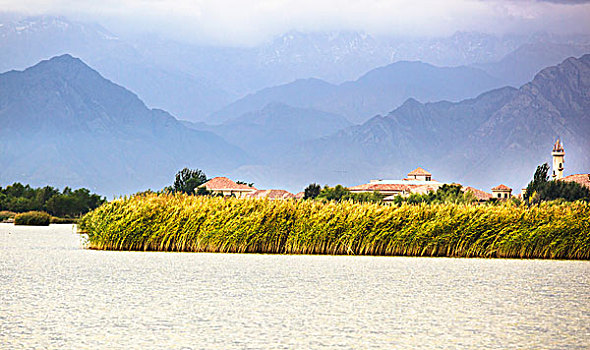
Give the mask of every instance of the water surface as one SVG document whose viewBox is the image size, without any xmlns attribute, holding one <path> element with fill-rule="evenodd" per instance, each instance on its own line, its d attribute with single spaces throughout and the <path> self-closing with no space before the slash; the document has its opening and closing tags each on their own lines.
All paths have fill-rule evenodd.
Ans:
<svg viewBox="0 0 590 350">
<path fill-rule="evenodd" d="M 471 349 L 479 348 L 588 349 L 590 345 L 590 262 L 580 261 L 324 256 L 294 256 L 231 254 L 112 252 L 85 250 L 81 237 L 73 232 L 71 225 L 52 225 L 48 227 L 16 227 L 10 224 L 0 224 L 0 348 L 13 349 L 111 348 L 230 349 Z"/>
</svg>

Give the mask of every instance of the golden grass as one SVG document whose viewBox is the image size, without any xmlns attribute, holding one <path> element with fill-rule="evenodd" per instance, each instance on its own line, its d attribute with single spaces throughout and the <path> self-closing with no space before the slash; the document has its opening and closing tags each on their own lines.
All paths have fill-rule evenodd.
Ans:
<svg viewBox="0 0 590 350">
<path fill-rule="evenodd" d="M 88 246 L 93 249 L 252 253 L 385 255 L 478 257 L 590 259 L 590 205 L 582 202 L 554 204 L 545 204 L 530 208 L 509 203 L 495 206 L 485 206 L 458 204 L 387 205 L 345 202 L 241 200 L 197 196 L 144 194 L 107 203 L 80 219 L 79 229 L 88 234 Z"/>
</svg>

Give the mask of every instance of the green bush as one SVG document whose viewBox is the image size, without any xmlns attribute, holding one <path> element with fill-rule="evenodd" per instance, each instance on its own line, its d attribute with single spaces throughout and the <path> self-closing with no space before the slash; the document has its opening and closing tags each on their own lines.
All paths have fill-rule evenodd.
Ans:
<svg viewBox="0 0 590 350">
<path fill-rule="evenodd" d="M 16 214 L 14 212 L 8 211 L 0 211 L 0 222 L 6 221 L 14 218 Z"/>
<path fill-rule="evenodd" d="M 74 224 L 78 222 L 78 219 L 74 218 L 63 218 L 52 216 L 51 219 L 51 223 L 54 224 Z"/>
<path fill-rule="evenodd" d="M 21 213 L 16 215 L 14 221 L 14 225 L 22 225 L 43 226 L 49 226 L 51 219 L 51 217 L 47 212 L 31 211 L 29 212 Z"/>
</svg>

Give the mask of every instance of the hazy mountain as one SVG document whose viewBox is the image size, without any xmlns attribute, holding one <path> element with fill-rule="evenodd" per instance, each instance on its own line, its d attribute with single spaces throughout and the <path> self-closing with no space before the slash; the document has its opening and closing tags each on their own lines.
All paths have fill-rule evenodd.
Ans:
<svg viewBox="0 0 590 350">
<path fill-rule="evenodd" d="M 546 67 L 558 64 L 568 57 L 578 57 L 590 51 L 590 42 L 580 41 L 582 42 L 566 43 L 539 42 L 524 44 L 497 62 L 475 65 L 504 82 L 513 86 L 518 87 L 532 80 L 537 72 Z"/>
<path fill-rule="evenodd" d="M 435 179 L 445 181 L 457 181 L 488 190 L 495 185 L 503 183 L 513 187 L 517 193 L 530 179 L 537 165 L 551 161 L 550 152 L 555 138 L 560 137 L 566 146 L 566 173 L 588 172 L 590 165 L 590 62 L 590 54 L 577 58 L 570 58 L 556 66 L 547 68 L 538 73 L 532 81 L 518 89 L 507 87 L 487 92 L 475 98 L 454 103 L 449 102 L 423 103 L 411 99 L 387 115 L 375 117 L 363 124 L 346 129 L 334 135 L 306 143 L 301 150 L 296 149 L 283 158 L 283 162 L 257 168 L 243 167 L 261 182 L 265 174 L 281 174 L 294 187 L 300 187 L 310 182 L 356 184 L 375 178 L 400 178 L 419 165 L 431 171 Z"/>
<path fill-rule="evenodd" d="M 220 125 L 210 126 L 203 124 L 189 124 L 193 129 L 211 131 L 221 136 L 229 142 L 247 150 L 251 154 L 257 156 L 259 164 L 267 164 L 283 157 L 295 147 L 299 147 L 303 143 L 321 137 L 329 135 L 353 125 L 341 116 L 306 108 L 298 108 L 279 103 L 272 103 L 264 106 L 261 110 L 247 113 L 227 121 Z"/>
<path fill-rule="evenodd" d="M 282 103 L 298 107 L 311 108 L 343 116 L 353 122 L 360 123 L 379 113 L 384 113 L 398 106 L 408 98 L 416 98 L 422 101 L 451 100 L 459 100 L 475 96 L 484 91 L 501 86 L 499 81 L 481 70 L 467 67 L 438 67 L 420 62 L 398 62 L 370 71 L 354 81 L 349 81 L 337 86 L 317 79 L 298 80 L 288 84 L 267 88 L 238 100 L 212 115 L 211 122 L 217 122 L 257 110 L 270 103 Z"/>
<path fill-rule="evenodd" d="M 206 120 L 207 116 L 239 98 L 264 88 L 288 83 L 298 79 L 317 78 L 336 84 L 354 80 L 371 69 L 403 60 L 417 60 L 440 66 L 469 65 L 497 61 L 524 44 L 545 43 L 576 45 L 589 42 L 587 37 L 540 35 L 531 36 L 515 35 L 499 36 L 473 32 L 460 32 L 448 37 L 415 39 L 382 37 L 355 32 L 316 32 L 304 33 L 293 31 L 253 47 L 219 47 L 190 44 L 147 35 L 141 38 L 122 38 L 97 24 L 75 22 L 62 17 L 40 17 L 13 19 L 18 16 L 3 16 L 0 20 L 0 71 L 25 68 L 43 59 L 67 53 L 80 57 L 107 78 L 134 91 L 151 108 L 162 108 L 183 119 L 195 121 Z M 492 70 L 512 82 L 511 65 L 504 63 Z M 367 109 L 370 113 L 385 112 L 400 104 L 403 100 L 382 110 Z M 326 112 L 342 113 L 337 105 Z M 541 55 L 554 54 L 548 45 L 548 50 Z M 469 96 L 476 96 L 479 91 L 473 91 Z M 574 53 L 567 52 L 560 60 Z M 297 107 L 315 107 L 310 105 L 297 105 Z"/>
<path fill-rule="evenodd" d="M 420 62 L 408 62 L 402 61 L 372 70 L 355 81 L 343 83 L 337 93 L 315 108 L 343 115 L 353 122 L 363 122 L 374 115 L 387 112 L 400 105 L 408 98 L 414 98 L 424 102 L 442 100 L 458 101 L 464 99 L 473 97 L 485 91 L 501 86 L 501 82 L 480 70 L 467 67 L 436 67 L 432 65 Z"/>
<path fill-rule="evenodd" d="M 331 84 L 319 79 L 300 79 L 287 84 L 263 89 L 255 93 L 246 96 L 228 105 L 219 111 L 215 113 L 209 118 L 209 122 L 217 124 L 239 117 L 244 114 L 258 111 L 270 104 L 284 104 L 301 108 L 312 108 L 312 106 L 319 105 L 337 92 L 338 86 Z"/>
<path fill-rule="evenodd" d="M 150 107 L 163 108 L 184 119 L 198 119 L 222 107 L 238 96 L 229 93 L 201 75 L 198 70 L 186 71 L 171 62 L 161 64 L 141 50 L 138 46 L 124 40 L 97 24 L 74 22 L 62 17 L 43 16 L 0 22 L 0 72 L 29 67 L 41 60 L 64 54 L 71 54 L 82 59 L 100 72 L 105 77 L 128 88 L 139 95 Z"/>
<path fill-rule="evenodd" d="M 491 183 L 496 179 L 509 179 L 515 185 L 523 185 L 525 180 L 530 177 L 535 166 L 542 163 L 551 161 L 549 154 L 550 146 L 559 136 L 566 147 L 565 167 L 568 174 L 590 172 L 590 53 L 578 58 L 570 58 L 556 66 L 547 68 L 538 73 L 530 83 L 523 85 L 512 99 L 500 108 L 465 141 L 463 148 L 446 157 L 450 163 L 459 159 L 462 166 L 460 179 L 478 178 L 482 182 Z"/>
<path fill-rule="evenodd" d="M 105 79 L 78 59 L 67 54 L 40 63 L 23 71 L 11 71 L 0 75 L 0 182 L 5 184 L 17 181 L 38 185 L 49 184 L 59 186 L 85 186 L 104 194 L 120 194 L 149 188 L 158 189 L 171 182 L 175 172 L 185 166 L 201 168 L 211 175 L 229 170 L 248 160 L 247 156 L 238 148 L 230 145 L 212 133 L 187 129 L 167 112 L 147 108 L 135 94 Z"/>
</svg>

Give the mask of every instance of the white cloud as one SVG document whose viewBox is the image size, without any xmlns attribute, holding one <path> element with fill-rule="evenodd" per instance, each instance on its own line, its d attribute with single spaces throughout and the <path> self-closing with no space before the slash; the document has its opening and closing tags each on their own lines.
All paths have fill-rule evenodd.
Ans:
<svg viewBox="0 0 590 350">
<path fill-rule="evenodd" d="M 30 14 L 62 14 L 73 18 L 92 19 L 117 27 L 131 30 L 173 33 L 186 38 L 231 43 L 250 44 L 292 29 L 305 31 L 320 30 L 362 30 L 372 33 L 411 36 L 445 35 L 460 30 L 475 30 L 489 32 L 503 32 L 523 29 L 530 31 L 590 32 L 590 7 L 589 3 L 574 5 L 558 4 L 559 0 L 545 1 L 519 0 L 340 0 L 156 0 L 0 0 L 0 8 L 10 11 L 24 12 Z"/>
</svg>

